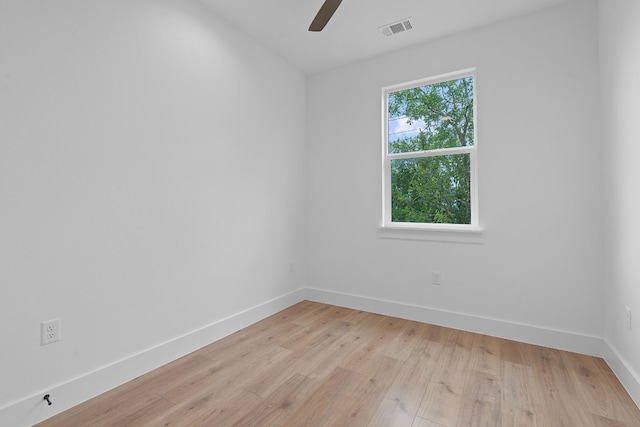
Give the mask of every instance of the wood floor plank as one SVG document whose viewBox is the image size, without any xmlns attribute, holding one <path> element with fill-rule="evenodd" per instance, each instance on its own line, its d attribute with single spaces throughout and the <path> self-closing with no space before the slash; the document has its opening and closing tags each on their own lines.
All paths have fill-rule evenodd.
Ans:
<svg viewBox="0 0 640 427">
<path fill-rule="evenodd" d="M 630 422 L 630 419 L 620 419 L 625 417 L 623 413 L 617 413 L 611 403 L 600 380 L 599 369 L 593 358 L 571 353 L 560 353 L 561 358 L 569 373 L 575 385 L 577 396 L 589 411 L 593 414 L 626 422 Z"/>
<path fill-rule="evenodd" d="M 236 360 L 217 361 L 211 360 L 211 368 L 197 376 L 183 379 L 176 381 L 173 387 L 163 392 L 161 396 L 177 404 L 187 402 L 193 399 L 197 399 L 204 395 L 224 397 L 231 390 L 241 388 L 257 374 L 264 370 L 268 370 L 290 355 L 288 351 L 279 347 L 273 346 L 262 350 L 244 354 Z"/>
<path fill-rule="evenodd" d="M 561 354 L 562 359 L 574 381 L 578 394 L 585 406 L 589 408 L 590 412 L 595 415 L 600 416 L 604 419 L 615 421 L 630 425 L 640 425 L 640 420 L 631 413 L 625 410 L 626 406 L 619 404 L 619 393 L 610 393 L 613 387 L 617 388 L 617 384 L 607 384 L 609 379 L 601 373 L 599 359 L 579 354 L 563 352 Z M 616 383 L 619 383 L 616 378 Z"/>
<path fill-rule="evenodd" d="M 501 425 L 501 383 L 497 378 L 490 374 L 472 369 L 468 369 L 466 373 L 467 378 L 461 398 L 462 404 L 458 416 L 457 427 L 495 427 Z"/>
<path fill-rule="evenodd" d="M 379 337 L 381 330 L 386 324 L 387 320 L 385 316 L 375 313 L 357 312 L 345 317 L 344 320 L 353 325 L 352 333 L 358 338 L 363 346 L 368 345 L 376 341 Z"/>
<path fill-rule="evenodd" d="M 485 335 L 477 334 L 474 338 L 469 368 L 472 369 L 496 376 L 499 376 L 501 368 L 501 349 L 500 340 L 497 338 Z"/>
<path fill-rule="evenodd" d="M 395 342 L 405 329 L 409 321 L 385 316 L 383 316 L 383 320 L 376 329 L 377 333 L 368 335 L 373 336 L 375 335 L 376 339 L 371 341 L 371 345 L 376 349 L 376 351 L 382 354 L 392 352 L 391 348 Z"/>
<path fill-rule="evenodd" d="M 423 347 L 419 345 L 420 351 L 412 354 L 403 365 L 395 380 L 391 385 L 386 395 L 374 414 L 370 423 L 370 427 L 377 426 L 381 427 L 394 426 L 412 426 L 425 392 L 425 385 L 429 383 L 445 343 L 431 341 Z"/>
<path fill-rule="evenodd" d="M 392 358 L 376 352 L 372 351 L 367 346 L 367 348 L 356 351 L 351 357 L 344 359 L 344 363 L 340 363 L 340 367 L 358 373 L 375 380 L 388 387 L 393 383 L 401 368 L 403 363 L 397 359 Z"/>
<path fill-rule="evenodd" d="M 595 362 L 599 368 L 600 379 L 606 389 L 606 393 L 614 406 L 616 412 L 624 413 L 624 419 L 631 419 L 630 425 L 634 426 L 640 426 L 640 411 L 636 411 L 637 407 L 618 379 L 610 368 L 602 358 L 594 358 Z"/>
<path fill-rule="evenodd" d="M 305 312 L 302 312 L 294 318 L 291 322 L 297 325 L 308 326 L 312 324 L 320 325 L 330 323 L 336 320 L 342 320 L 343 318 L 352 314 L 352 310 L 327 304 L 315 303 Z"/>
<path fill-rule="evenodd" d="M 310 357 L 300 357 L 293 366 L 296 371 L 312 378 L 320 380 L 325 378 L 348 357 L 357 352 L 361 344 L 361 338 L 349 332 L 338 338 L 328 342 Z"/>
<path fill-rule="evenodd" d="M 346 314 L 342 319 L 342 320 L 355 325 L 366 327 L 367 322 L 380 320 L 383 316 L 378 314 L 365 311 L 361 310 L 349 310 Z"/>
<path fill-rule="evenodd" d="M 210 426 L 223 427 L 232 426 L 236 423 L 248 412 L 252 411 L 257 407 L 263 403 L 262 399 L 241 388 L 238 388 L 218 399 L 215 399 L 208 395 L 201 395 L 197 401 L 192 403 L 186 402 L 175 407 L 174 410 L 164 415 L 159 419 L 148 425 L 151 426 L 176 427 Z"/>
<path fill-rule="evenodd" d="M 244 387 L 260 396 L 266 397 L 270 394 L 285 380 L 295 374 L 299 374 L 320 380 L 326 378 L 341 361 L 350 355 L 350 349 L 357 349 L 355 337 L 348 333 L 340 335 L 324 335 L 309 345 L 296 351 L 291 351 L 287 358 L 283 359 L 270 369 L 254 376 Z"/>
<path fill-rule="evenodd" d="M 96 427 L 116 427 L 125 426 L 150 425 L 156 418 L 158 413 L 164 411 L 167 407 L 171 407 L 171 403 L 161 398 L 156 397 L 143 402 L 145 404 L 136 405 L 136 410 L 125 411 L 120 411 L 105 419 L 98 420 L 94 420 L 91 422 L 91 426 Z M 87 424 L 78 424 L 78 426 L 85 425 Z"/>
<path fill-rule="evenodd" d="M 562 360 L 560 351 L 543 347 L 530 348 L 532 352 L 528 360 L 534 370 L 540 391 L 540 411 L 546 417 L 553 413 L 553 424 L 550 419 L 545 420 L 546 425 L 553 425 L 566 427 L 588 425 L 590 414 L 577 398 L 576 387 L 569 375 L 567 369 Z"/>
<path fill-rule="evenodd" d="M 525 344 L 510 340 L 500 340 L 500 351 L 501 359 L 507 361 L 517 364 L 522 365 L 527 365 L 529 362 L 529 352 L 532 350 Z"/>
<path fill-rule="evenodd" d="M 406 361 L 416 353 L 419 353 L 428 343 L 425 336 L 430 325 L 418 322 L 411 321 L 407 321 L 403 326 L 402 330 L 397 333 L 395 337 L 385 352 L 385 355 L 401 360 Z"/>
<path fill-rule="evenodd" d="M 45 422 L 52 427 L 66 427 L 78 425 L 83 425 L 81 420 L 88 420 L 97 425 L 101 423 L 108 423 L 120 414 L 133 413 L 139 408 L 148 405 L 159 397 L 159 393 L 173 387 L 175 380 L 196 375 L 210 366 L 210 360 L 196 353 L 192 353 L 144 376 L 139 377 L 127 383 L 102 394 L 99 398 L 109 401 L 109 405 L 79 405 L 56 416 Z"/>
<path fill-rule="evenodd" d="M 440 424 L 423 419 L 419 417 L 416 417 L 411 427 L 445 427 Z"/>
<path fill-rule="evenodd" d="M 132 427 L 287 426 L 452 427 L 456 426 L 546 427 L 581 426 L 640 427 L 640 411 L 603 359 L 587 356 L 351 309 L 304 301 L 67 411 L 40 423 L 37 427 Z"/>
<path fill-rule="evenodd" d="M 592 414 L 591 421 L 589 426 L 598 427 L 634 427 L 638 424 L 630 424 L 618 421 L 613 419 L 598 415 Z"/>
<path fill-rule="evenodd" d="M 446 427 L 455 427 L 462 402 L 462 393 L 467 377 L 462 373 L 466 372 L 470 360 L 473 338 L 473 334 L 462 331 L 452 331 L 450 336 L 446 343 L 430 381 L 427 385 L 424 397 L 418 412 L 418 416 Z"/>
<path fill-rule="evenodd" d="M 278 345 L 292 335 L 298 333 L 303 327 L 290 322 L 281 322 L 274 318 L 268 318 L 265 323 L 259 322 L 237 332 L 199 350 L 198 353 L 211 359 L 231 359 L 236 355 L 250 353 L 257 349 L 272 345 Z"/>
<path fill-rule="evenodd" d="M 335 340 L 354 329 L 353 324 L 337 320 L 327 323 L 319 319 L 316 324 L 313 323 L 306 326 L 302 329 L 290 334 L 288 339 L 283 340 L 278 344 L 282 347 L 294 351 L 312 348 L 321 342 L 325 342 L 329 339 Z"/>
<path fill-rule="evenodd" d="M 338 367 L 330 377 L 312 394 L 283 426 L 288 427 L 311 426 L 348 426 L 353 427 L 366 426 L 386 390 L 383 384 L 377 380 L 349 370 Z"/>
<path fill-rule="evenodd" d="M 334 372 L 312 395 L 308 397 L 289 419 L 283 425 L 296 426 L 312 426 L 321 425 L 322 420 L 330 421 L 337 411 L 345 394 L 349 393 L 350 388 L 357 379 L 358 375 L 350 371 L 338 368 Z"/>
<path fill-rule="evenodd" d="M 251 426 L 279 426 L 284 424 L 291 416 L 313 392 L 319 388 L 320 382 L 299 374 L 295 374 L 280 385 L 270 396 L 264 403 L 247 412 L 244 416 L 233 424 L 238 427 Z"/>
<path fill-rule="evenodd" d="M 539 392 L 533 370 L 530 366 L 515 364 L 508 361 L 502 361 L 501 366 L 502 389 L 501 392 L 501 427 L 532 427 L 538 425 L 538 417 L 535 402 L 539 401 Z"/>
</svg>

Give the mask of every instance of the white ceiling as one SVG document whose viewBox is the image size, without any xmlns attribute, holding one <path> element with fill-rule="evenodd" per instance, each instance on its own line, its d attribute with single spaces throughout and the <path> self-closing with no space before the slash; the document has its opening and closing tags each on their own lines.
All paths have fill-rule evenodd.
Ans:
<svg viewBox="0 0 640 427">
<path fill-rule="evenodd" d="M 553 6 L 571 0 L 344 0 L 329 23 L 321 33 L 308 32 L 308 27 L 324 0 L 200 0 L 219 16 L 230 22 L 303 71 L 310 74 L 404 47 L 434 39 Z M 380 27 L 400 20 L 411 16 L 412 30 L 388 37 L 383 35 Z"/>
</svg>

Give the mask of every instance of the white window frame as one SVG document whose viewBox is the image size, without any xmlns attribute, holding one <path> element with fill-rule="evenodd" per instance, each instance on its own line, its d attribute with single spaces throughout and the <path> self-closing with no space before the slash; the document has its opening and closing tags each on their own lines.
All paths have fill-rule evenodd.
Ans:
<svg viewBox="0 0 640 427">
<path fill-rule="evenodd" d="M 477 119 L 477 79 L 474 67 L 462 70 L 382 88 L 382 151 L 382 221 L 378 233 L 379 237 L 386 238 L 395 238 L 415 240 L 427 240 L 474 243 L 482 243 L 483 237 L 479 222 L 477 164 L 478 136 Z M 388 95 L 393 92 L 459 79 L 465 77 L 473 77 L 473 90 L 474 98 L 473 109 L 474 131 L 474 144 L 470 146 L 403 153 L 389 154 L 388 143 Z M 453 154 L 470 154 L 470 182 L 471 224 L 463 224 L 417 223 L 393 222 L 391 218 L 391 161 L 397 159 L 434 157 Z"/>
</svg>

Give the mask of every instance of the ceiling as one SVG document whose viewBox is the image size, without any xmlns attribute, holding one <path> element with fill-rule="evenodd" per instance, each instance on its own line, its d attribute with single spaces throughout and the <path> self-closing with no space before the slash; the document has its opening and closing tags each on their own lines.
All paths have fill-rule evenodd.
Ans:
<svg viewBox="0 0 640 427">
<path fill-rule="evenodd" d="M 326 70 L 404 47 L 432 40 L 477 27 L 544 9 L 571 0 L 343 0 L 332 19 L 322 32 L 313 33 L 308 31 L 308 27 L 324 0 L 199 0 L 220 17 L 236 26 L 304 72 L 310 74 Z M 383 35 L 381 27 L 407 18 L 411 18 L 413 29 L 390 36 Z"/>
</svg>

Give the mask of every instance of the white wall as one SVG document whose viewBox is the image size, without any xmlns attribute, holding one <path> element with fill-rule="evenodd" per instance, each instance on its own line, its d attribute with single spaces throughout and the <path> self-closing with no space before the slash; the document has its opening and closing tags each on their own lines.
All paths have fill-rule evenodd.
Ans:
<svg viewBox="0 0 640 427">
<path fill-rule="evenodd" d="M 576 2 L 513 21 L 487 27 L 309 77 L 305 88 L 305 77 L 192 1 L 144 0 L 108 2 L 9 0 L 0 3 L 0 334 L 0 419 L 27 423 L 48 416 L 39 395 L 63 384 L 93 383 L 119 370 L 129 373 L 154 367 L 147 362 L 168 358 L 211 336 L 180 340 L 247 312 L 266 313 L 255 309 L 294 292 L 306 281 L 309 297 L 334 298 L 345 306 L 365 299 L 402 312 L 416 306 L 451 315 L 439 318 L 452 321 L 465 316 L 487 333 L 501 334 L 497 324 L 516 325 L 515 333 L 537 330 L 563 337 L 606 338 L 610 354 L 607 358 L 637 400 L 640 368 L 640 328 L 624 332 L 622 305 L 640 310 L 636 260 L 639 210 L 636 187 L 634 128 L 639 86 L 631 83 L 640 70 L 639 6 L 635 0 L 599 1 L 601 77 L 599 82 L 595 2 Z M 481 245 L 378 239 L 380 218 L 381 86 L 477 66 L 480 204 L 484 241 Z M 39 322 L 56 317 L 62 318 L 62 342 L 40 347 Z M 91 393 L 83 388 L 74 396 L 54 395 L 57 406 Z M 441 271 L 443 284 L 437 288 L 429 283 L 431 270 Z M 137 356 L 165 346 L 172 350 L 146 359 Z M 598 83 L 602 83 L 602 110 L 598 109 Z M 598 123 L 604 123 L 602 150 Z M 307 135 L 306 177 L 303 167 Z"/>
<path fill-rule="evenodd" d="M 461 313 L 474 319 L 489 319 L 592 338 L 603 336 L 601 245 L 602 218 L 601 167 L 598 128 L 598 62 L 595 2 L 574 2 L 541 13 L 487 27 L 311 76 L 307 83 L 308 195 L 308 264 L 307 285 L 321 294 L 337 293 L 431 309 L 443 313 Z M 480 223 L 484 230 L 484 244 L 471 244 L 379 239 L 376 232 L 381 221 L 381 87 L 471 67 L 477 68 Z M 430 285 L 430 271 L 441 271 L 442 286 Z M 484 333 L 500 333 L 489 328 Z"/>
<path fill-rule="evenodd" d="M 5 0 L 0 5 L 0 331 L 0 409 L 35 394 L 301 288 L 304 275 L 304 162 L 305 76 L 192 1 L 120 0 L 109 2 Z M 40 321 L 58 317 L 62 320 L 62 341 L 40 347 Z M 295 262 L 295 273 L 289 273 L 289 262 Z"/>
<path fill-rule="evenodd" d="M 639 113 L 640 86 L 638 79 L 640 68 L 640 4 L 635 0 L 602 0 L 598 3 L 601 57 L 601 78 L 603 139 L 602 152 L 605 159 L 606 206 L 605 223 L 605 298 L 606 338 L 614 353 L 608 360 L 620 361 L 612 364 L 618 375 L 630 377 L 625 383 L 636 400 L 640 405 L 640 267 L 637 259 L 640 254 L 640 191 L 638 187 L 640 180 L 640 169 L 638 165 L 640 149 L 637 124 Z M 632 308 L 632 331 L 625 329 L 625 305 Z"/>
</svg>

